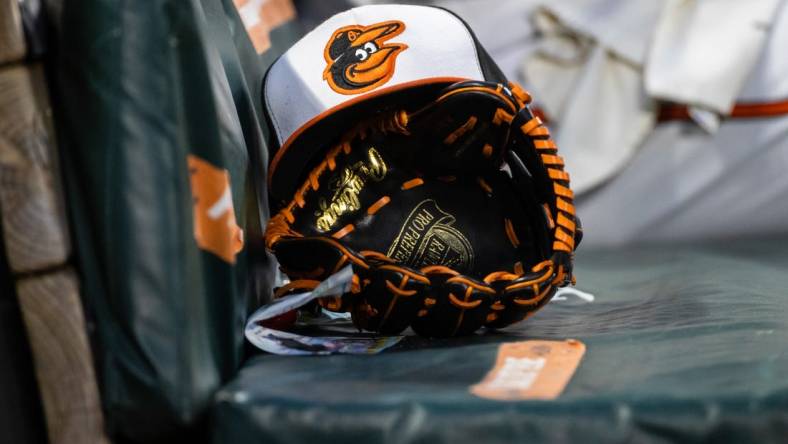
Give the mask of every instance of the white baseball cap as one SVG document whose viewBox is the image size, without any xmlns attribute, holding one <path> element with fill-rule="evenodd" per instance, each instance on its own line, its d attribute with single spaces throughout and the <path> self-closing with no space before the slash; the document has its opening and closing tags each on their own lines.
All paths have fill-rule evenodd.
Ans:
<svg viewBox="0 0 788 444">
<path fill-rule="evenodd" d="M 412 105 L 431 97 L 431 93 L 457 81 L 478 80 L 506 83 L 505 77 L 487 54 L 465 22 L 448 10 L 427 6 L 401 5 L 370 5 L 351 9 L 333 16 L 298 41 L 273 64 L 266 75 L 263 91 L 266 114 L 272 129 L 272 139 L 269 143 L 273 156 L 269 168 L 268 183 L 271 194 L 277 199 L 289 199 L 301 180 L 301 175 L 317 153 L 322 152 L 357 121 L 370 114 L 389 107 Z"/>
</svg>

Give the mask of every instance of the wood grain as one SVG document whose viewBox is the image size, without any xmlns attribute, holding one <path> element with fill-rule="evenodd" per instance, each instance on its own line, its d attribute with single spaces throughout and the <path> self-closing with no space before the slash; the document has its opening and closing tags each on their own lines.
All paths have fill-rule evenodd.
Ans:
<svg viewBox="0 0 788 444">
<path fill-rule="evenodd" d="M 41 67 L 34 65 L 13 64 L 0 67 L 0 204 L 3 220 L 2 226 L 8 262 L 12 272 L 17 278 L 17 293 L 29 341 L 46 420 L 49 443 L 108 443 L 103 428 L 103 418 L 91 350 L 89 346 L 76 274 L 67 265 L 70 247 L 62 203 L 47 90 Z"/>
<path fill-rule="evenodd" d="M 3 226 L 10 267 L 14 273 L 25 273 L 59 265 L 67 260 L 70 250 L 58 179 L 53 172 L 57 171 L 50 112 L 47 99 L 47 89 L 40 66 L 13 65 L 0 68 L 0 205 L 4 219 Z"/>
<path fill-rule="evenodd" d="M 76 276 L 71 269 L 17 280 L 17 289 L 20 306 L 27 329 L 36 373 L 46 418 L 50 444 L 71 443 L 108 443 L 103 427 L 103 419 L 91 352 L 88 342 Z"/>
<path fill-rule="evenodd" d="M 18 3 L 18 0 L 0 0 L 0 65 L 23 60 L 26 53 L 26 48 Z"/>
</svg>

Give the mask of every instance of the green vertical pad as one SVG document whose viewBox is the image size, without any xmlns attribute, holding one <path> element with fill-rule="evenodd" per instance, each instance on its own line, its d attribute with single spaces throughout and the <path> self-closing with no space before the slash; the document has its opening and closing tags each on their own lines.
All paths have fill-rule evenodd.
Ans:
<svg viewBox="0 0 788 444">
<path fill-rule="evenodd" d="M 267 198 L 260 178 L 266 175 L 265 133 L 258 102 L 265 62 L 252 48 L 231 2 L 218 0 L 163 0 L 136 2 L 113 0 L 65 0 L 57 27 L 55 72 L 56 118 L 71 221 L 87 311 L 95 326 L 94 340 L 104 407 L 110 434 L 119 440 L 141 442 L 164 441 L 192 436 L 200 439 L 205 410 L 215 390 L 233 376 L 243 359 L 243 324 L 249 308 L 270 292 L 275 264 L 261 248 L 262 229 L 268 217 Z M 235 255 L 231 245 L 243 236 L 245 246 Z M 225 180 L 230 186 L 232 196 L 223 194 Z"/>
</svg>

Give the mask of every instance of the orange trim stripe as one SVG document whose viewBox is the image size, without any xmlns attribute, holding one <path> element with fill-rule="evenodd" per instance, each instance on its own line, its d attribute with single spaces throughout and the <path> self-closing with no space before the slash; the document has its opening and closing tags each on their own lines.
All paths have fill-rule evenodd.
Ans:
<svg viewBox="0 0 788 444">
<path fill-rule="evenodd" d="M 390 202 L 390 198 L 388 196 L 384 196 L 381 198 L 373 204 L 367 209 L 367 214 L 372 215 L 373 215 L 379 211 L 382 207 L 386 205 Z"/>
<path fill-rule="evenodd" d="M 573 191 L 569 188 L 562 185 L 558 183 L 554 183 L 554 191 L 556 195 L 564 197 L 571 199 L 575 196 L 574 195 Z"/>
<path fill-rule="evenodd" d="M 518 247 L 520 243 L 517 237 L 512 223 L 510 219 L 506 218 L 504 220 L 506 234 L 513 246 L 516 248 Z"/>
<path fill-rule="evenodd" d="M 562 213 L 558 213 L 557 222 L 557 224 L 567 229 L 571 232 L 575 232 L 575 222 L 568 218 Z"/>
<path fill-rule="evenodd" d="M 555 165 L 562 166 L 564 165 L 564 161 L 562 157 L 558 155 L 556 155 L 542 154 L 541 156 L 542 162 L 546 165 Z"/>
<path fill-rule="evenodd" d="M 455 276 L 446 280 L 447 283 L 461 283 L 480 291 L 490 294 L 494 294 L 496 293 L 494 289 L 482 286 L 462 276 Z"/>
<path fill-rule="evenodd" d="M 493 125 L 499 126 L 504 123 L 509 124 L 513 120 L 514 116 L 508 113 L 502 108 L 497 108 L 492 121 Z"/>
<path fill-rule="evenodd" d="M 491 194 L 493 190 L 492 189 L 490 185 L 482 178 L 478 176 L 477 181 L 480 186 L 486 193 Z"/>
<path fill-rule="evenodd" d="M 318 286 L 322 282 L 318 280 L 301 279 L 297 279 L 290 282 L 278 288 L 274 292 L 274 298 L 280 298 L 291 290 L 296 289 L 301 290 L 305 289 L 312 290 Z"/>
<path fill-rule="evenodd" d="M 513 300 L 516 304 L 521 305 L 527 306 L 534 305 L 538 303 L 552 290 L 553 286 L 547 286 L 543 292 L 530 299 L 517 298 L 513 298 Z"/>
<path fill-rule="evenodd" d="M 420 178 L 414 178 L 414 179 L 404 182 L 401 187 L 402 190 L 406 190 L 417 187 L 418 186 L 423 185 L 424 181 Z"/>
<path fill-rule="evenodd" d="M 432 265 L 421 268 L 421 271 L 427 274 L 433 273 L 438 274 L 448 274 L 456 276 L 460 274 L 456 271 L 451 269 L 445 266 L 439 265 Z"/>
<path fill-rule="evenodd" d="M 556 203 L 557 209 L 563 211 L 564 211 L 574 216 L 575 214 L 575 209 L 573 205 L 565 200 L 561 199 L 562 198 L 557 198 Z"/>
<path fill-rule="evenodd" d="M 545 140 L 537 139 L 538 140 L 534 140 L 534 145 L 536 149 L 557 149 L 557 147 L 555 143 L 552 139 Z"/>
<path fill-rule="evenodd" d="M 542 283 L 548 280 L 552 276 L 553 272 L 552 267 L 548 271 L 539 277 L 531 280 L 516 283 L 505 287 L 505 291 L 511 291 L 529 287 L 533 286 L 533 285 Z"/>
<path fill-rule="evenodd" d="M 340 257 L 340 258 L 332 269 L 331 274 L 338 272 L 341 267 L 347 262 L 347 256 L 344 255 Z"/>
<path fill-rule="evenodd" d="M 376 251 L 370 250 L 362 250 L 358 253 L 365 257 L 365 259 L 368 257 L 390 263 L 395 263 L 395 261 L 384 254 Z"/>
<path fill-rule="evenodd" d="M 563 251 L 569 253 L 573 252 L 572 251 L 572 250 L 569 246 L 564 243 L 560 241 L 554 241 L 553 246 L 553 250 L 558 251 Z"/>
<path fill-rule="evenodd" d="M 518 274 L 514 274 L 506 271 L 497 271 L 491 273 L 484 277 L 484 282 L 489 284 L 489 283 L 503 280 L 510 281 L 519 278 L 522 273 Z"/>
<path fill-rule="evenodd" d="M 449 145 L 453 144 L 457 139 L 470 130 L 474 129 L 478 119 L 474 116 L 470 116 L 466 122 L 456 129 L 443 140 L 444 144 Z"/>
<path fill-rule="evenodd" d="M 754 118 L 773 117 L 788 114 L 788 99 L 769 102 L 750 103 L 744 102 L 735 104 L 730 113 L 726 118 Z M 658 115 L 658 122 L 663 122 L 675 120 L 691 120 L 687 105 L 671 104 L 665 104 L 660 107 Z"/>
<path fill-rule="evenodd" d="M 385 279 L 385 284 L 388 290 L 395 294 L 399 296 L 411 296 L 416 294 L 418 290 L 405 290 L 397 287 L 389 281 Z M 386 313 L 387 316 L 390 312 L 390 308 Z"/>
<path fill-rule="evenodd" d="M 551 230 L 555 227 L 555 223 L 552 216 L 552 212 L 548 204 L 544 203 L 543 206 L 544 212 L 546 217 L 548 221 L 549 227 Z"/>
<path fill-rule="evenodd" d="M 397 272 L 417 281 L 428 284 L 431 283 L 427 277 L 419 275 L 411 271 L 399 266 L 395 265 L 384 264 L 379 267 L 380 269 L 387 270 L 391 270 Z"/>
<path fill-rule="evenodd" d="M 464 87 L 458 88 L 447 93 L 439 97 L 436 101 L 441 101 L 453 95 L 464 92 L 471 91 L 480 91 L 484 93 L 491 94 L 498 96 L 504 103 L 510 104 L 510 99 L 498 90 L 492 90 L 487 87 L 474 86 L 470 87 Z M 513 113 L 515 110 L 513 105 L 511 105 L 512 109 Z"/>
<path fill-rule="evenodd" d="M 467 302 L 459 300 L 453 293 L 449 293 L 449 299 L 451 303 L 459 308 L 464 309 L 470 309 L 474 308 L 478 306 L 482 303 L 482 300 L 478 300 L 471 302 Z"/>
<path fill-rule="evenodd" d="M 559 169 L 548 168 L 547 170 L 550 178 L 554 180 L 560 180 L 569 181 L 569 174 L 564 171 L 558 170 Z"/>
<path fill-rule="evenodd" d="M 530 103 L 532 100 L 530 93 L 524 89 L 518 84 L 514 82 L 509 82 L 509 87 L 514 96 L 524 105 Z"/>
<path fill-rule="evenodd" d="M 528 135 L 533 136 L 550 136 L 549 131 L 546 127 L 542 126 L 533 129 L 528 132 Z"/>
<path fill-rule="evenodd" d="M 522 132 L 527 133 L 525 134 L 529 134 L 531 133 L 529 132 L 543 124 L 539 117 L 534 117 L 520 127 Z"/>
<path fill-rule="evenodd" d="M 563 230 L 559 226 L 555 232 L 555 239 L 564 243 L 573 249 L 574 247 L 574 240 L 572 236 L 568 234 Z"/>
<path fill-rule="evenodd" d="M 340 230 L 336 232 L 331 236 L 335 238 L 336 239 L 340 239 L 350 233 L 354 230 L 354 225 L 352 224 L 348 224 Z"/>
</svg>

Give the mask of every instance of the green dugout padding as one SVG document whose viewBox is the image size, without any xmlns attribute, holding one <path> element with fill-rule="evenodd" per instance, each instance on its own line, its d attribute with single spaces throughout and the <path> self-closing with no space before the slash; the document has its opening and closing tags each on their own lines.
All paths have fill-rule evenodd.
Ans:
<svg viewBox="0 0 788 444">
<path fill-rule="evenodd" d="M 57 9 L 53 69 L 55 114 L 68 207 L 87 315 L 90 320 L 105 417 L 110 435 L 117 441 L 153 442 L 204 436 L 203 419 L 215 391 L 234 375 L 244 359 L 243 324 L 249 309 L 258 305 L 258 298 L 270 294 L 274 270 L 273 261 L 261 249 L 262 228 L 268 217 L 267 198 L 259 183 L 266 173 L 266 133 L 258 104 L 264 68 L 298 36 L 295 25 L 287 24 L 272 34 L 273 46 L 263 57 L 255 53 L 231 0 L 165 0 L 128 2 L 116 0 L 65 0 Z M 192 196 L 193 159 L 220 180 L 225 169 L 232 192 L 232 211 L 221 213 L 221 217 L 234 217 L 246 243 L 234 258 L 197 245 L 195 233 L 195 206 L 200 198 Z"/>
<path fill-rule="evenodd" d="M 396 348 L 376 356 L 289 357 L 260 355 L 247 362 L 238 377 L 217 394 L 213 414 L 215 443 L 266 443 L 330 442 L 334 443 L 589 442 L 786 442 L 788 434 L 788 243 L 787 237 L 762 241 L 741 241 L 721 245 L 652 247 L 619 251 L 583 251 L 576 256 L 579 287 L 597 296 L 591 304 L 569 295 L 566 301 L 553 301 L 529 321 L 499 333 L 439 341 L 410 338 Z M 481 381 L 493 365 L 499 343 L 532 339 L 560 339 L 577 338 L 587 345 L 586 355 L 562 396 L 553 401 L 494 401 L 470 395 L 468 387 Z"/>
</svg>

